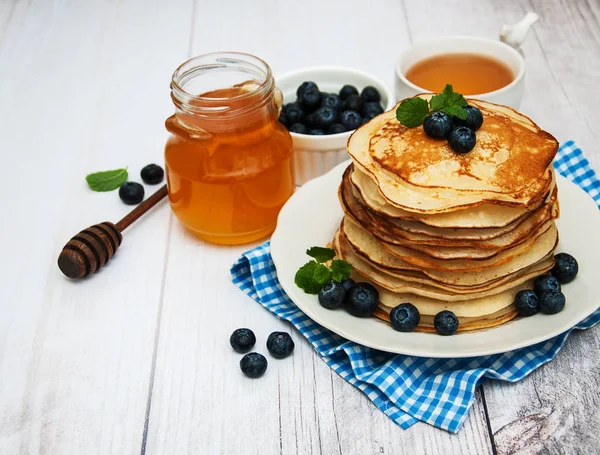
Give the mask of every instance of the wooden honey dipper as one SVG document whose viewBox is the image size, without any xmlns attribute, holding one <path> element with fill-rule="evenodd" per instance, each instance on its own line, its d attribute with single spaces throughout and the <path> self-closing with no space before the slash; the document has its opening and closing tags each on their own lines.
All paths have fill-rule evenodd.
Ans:
<svg viewBox="0 0 600 455">
<path fill-rule="evenodd" d="M 65 245 L 58 258 L 58 265 L 61 271 L 69 278 L 81 278 L 97 271 L 111 259 L 122 242 L 122 232 L 135 221 L 149 210 L 167 195 L 167 185 L 165 185 L 141 203 L 115 225 L 110 222 L 104 222 L 90 227 L 77 234 Z"/>
</svg>

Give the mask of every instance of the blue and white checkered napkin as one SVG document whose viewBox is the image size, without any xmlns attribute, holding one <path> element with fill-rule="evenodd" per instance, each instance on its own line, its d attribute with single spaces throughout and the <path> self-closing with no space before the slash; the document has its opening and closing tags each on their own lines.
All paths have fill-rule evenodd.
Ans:
<svg viewBox="0 0 600 455">
<path fill-rule="evenodd" d="M 475 399 L 475 387 L 487 378 L 513 382 L 518 381 L 554 358 L 573 329 L 588 329 L 600 321 L 600 309 L 570 330 L 550 340 L 525 348 L 501 354 L 473 358 L 439 359 L 415 357 L 385 353 L 346 340 L 309 319 L 287 296 L 279 284 L 267 242 L 243 255 L 231 268 L 233 282 L 252 298 L 280 318 L 291 322 L 312 345 L 325 362 L 343 378 L 364 392 L 382 412 L 403 428 L 407 428 L 420 420 L 455 433 L 460 429 Z M 600 207 L 600 183 L 580 149 L 570 140 L 560 148 L 554 164 L 557 171 L 573 181 L 590 194 Z"/>
</svg>

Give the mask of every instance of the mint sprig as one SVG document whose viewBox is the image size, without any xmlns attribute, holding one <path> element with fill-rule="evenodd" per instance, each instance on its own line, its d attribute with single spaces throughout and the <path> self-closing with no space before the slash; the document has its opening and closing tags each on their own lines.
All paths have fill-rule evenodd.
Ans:
<svg viewBox="0 0 600 455">
<path fill-rule="evenodd" d="M 93 191 L 102 192 L 112 191 L 120 187 L 123 183 L 127 181 L 128 173 L 126 168 L 122 168 L 113 170 L 98 172 L 87 175 L 86 180 L 89 186 Z"/>
<path fill-rule="evenodd" d="M 330 267 L 324 264 L 335 257 L 335 250 L 329 248 L 317 247 L 312 247 L 305 252 L 314 259 L 303 265 L 297 272 L 295 276 L 295 284 L 309 294 L 318 294 L 324 285 L 333 280 L 340 282 L 348 278 L 352 271 L 352 266 L 348 262 L 338 259 L 332 261 Z"/>
<path fill-rule="evenodd" d="M 453 91 L 452 85 L 447 84 L 441 94 L 432 96 L 429 102 L 421 98 L 411 98 L 404 101 L 399 105 L 396 111 L 396 116 L 399 122 L 406 127 L 411 128 L 422 125 L 425 119 L 431 111 L 441 111 L 451 116 L 464 120 L 467 118 L 467 112 L 464 108 L 468 105 L 462 94 Z"/>
</svg>

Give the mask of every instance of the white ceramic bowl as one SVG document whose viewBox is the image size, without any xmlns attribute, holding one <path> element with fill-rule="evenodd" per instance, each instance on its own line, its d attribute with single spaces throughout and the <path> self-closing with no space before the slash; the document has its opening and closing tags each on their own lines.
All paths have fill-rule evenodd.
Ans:
<svg viewBox="0 0 600 455">
<path fill-rule="evenodd" d="M 391 109 L 395 103 L 390 90 L 376 77 L 358 70 L 341 67 L 312 67 L 287 73 L 275 78 L 277 87 L 282 91 L 284 103 L 294 102 L 297 98 L 296 91 L 299 85 L 306 81 L 314 81 L 322 92 L 338 93 L 344 84 L 354 85 L 360 92 L 365 86 L 373 86 L 381 93 L 381 103 L 385 110 Z M 295 160 L 296 182 L 300 185 L 325 173 L 347 158 L 346 144 L 352 132 L 346 132 L 333 135 L 315 136 L 291 133 L 293 139 Z"/>
<path fill-rule="evenodd" d="M 398 101 L 429 91 L 414 84 L 405 77 L 406 72 L 417 62 L 436 56 L 452 53 L 470 53 L 484 55 L 503 62 L 512 70 L 514 78 L 512 82 L 503 88 L 484 94 L 469 95 L 470 98 L 480 99 L 495 103 L 509 106 L 515 109 L 519 109 L 524 91 L 525 62 L 523 57 L 518 51 L 506 44 L 497 40 L 475 37 L 457 36 L 455 37 L 442 37 L 414 44 L 400 55 L 396 63 L 395 74 L 395 94 Z"/>
</svg>

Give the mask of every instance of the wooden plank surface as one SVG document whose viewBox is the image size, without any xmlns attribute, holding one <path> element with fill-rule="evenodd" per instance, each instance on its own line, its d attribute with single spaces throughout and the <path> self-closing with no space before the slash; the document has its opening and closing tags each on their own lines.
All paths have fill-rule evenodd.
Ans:
<svg viewBox="0 0 600 455">
<path fill-rule="evenodd" d="M 293 330 L 296 348 L 293 358 L 271 362 L 266 376 L 257 382 L 245 379 L 227 342 L 231 330 L 244 325 L 255 329 L 260 350 L 271 330 L 292 330 L 241 293 L 230 281 L 229 266 L 249 246 L 225 248 L 201 243 L 183 230 L 164 204 L 125 234 L 124 244 L 112 263 L 98 275 L 81 283 L 69 283 L 56 270 L 55 259 L 65 241 L 80 229 L 105 219 L 115 221 L 127 211 L 114 193 L 91 193 L 82 181 L 87 172 L 127 165 L 134 180 L 143 164 L 162 161 L 162 147 L 167 136 L 162 122 L 172 111 L 168 86 L 173 69 L 189 56 L 217 50 L 242 50 L 263 57 L 277 74 L 309 65 L 345 65 L 371 72 L 393 88 L 393 60 L 410 42 L 437 35 L 460 34 L 496 37 L 501 24 L 517 22 L 528 9 L 536 10 L 542 18 L 524 46 L 528 67 L 523 111 L 561 139 L 576 139 L 596 169 L 600 169 L 596 104 L 600 92 L 595 81 L 600 65 L 600 9 L 597 2 L 560 0 L 454 1 L 381 0 L 367 5 L 359 0 L 290 2 L 263 0 L 257 2 L 182 0 L 167 2 L 134 0 L 77 2 L 0 0 L 0 151 L 7 174 L 0 181 L 7 222 L 0 224 L 3 252 L 0 294 L 0 453 L 223 453 L 311 453 L 334 454 L 398 453 L 458 454 L 515 453 L 593 453 L 600 444 L 600 416 L 597 390 L 600 366 L 598 329 L 573 335 L 557 359 L 518 384 L 488 383 L 478 398 L 462 431 L 455 436 L 421 423 L 404 432 L 377 410 L 367 398 L 331 371 Z"/>
<path fill-rule="evenodd" d="M 163 122 L 172 105 L 165 91 L 172 68 L 186 56 L 192 4 L 180 1 L 178 5 L 141 1 L 119 2 L 14 2 L 0 45 L 0 132 L 4 174 L 0 183 L 4 220 L 0 228 L 2 243 L 0 321 L 0 454 L 68 453 L 138 453 L 141 446 L 158 309 L 160 302 L 168 226 L 168 207 L 164 205 L 125 234 L 124 244 L 111 263 L 92 279 L 73 283 L 64 278 L 55 265 L 62 245 L 80 229 L 106 219 L 115 221 L 128 211 L 115 193 L 92 193 L 83 180 L 88 172 L 126 166 L 138 181 L 140 166 L 152 161 L 162 162 Z"/>
</svg>

